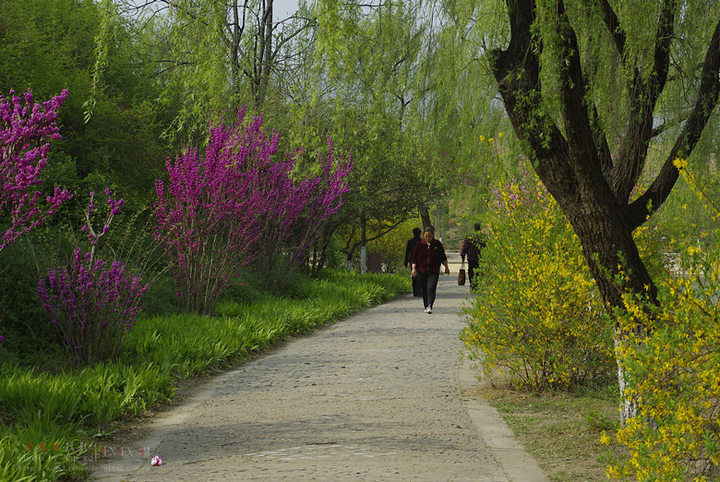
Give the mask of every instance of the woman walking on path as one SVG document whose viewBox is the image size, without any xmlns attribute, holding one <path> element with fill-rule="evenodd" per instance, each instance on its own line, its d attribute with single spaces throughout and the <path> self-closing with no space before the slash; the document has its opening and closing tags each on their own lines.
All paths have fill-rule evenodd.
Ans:
<svg viewBox="0 0 720 482">
<path fill-rule="evenodd" d="M 429 226 L 424 229 L 423 239 L 415 244 L 411 258 L 412 262 L 412 276 L 419 278 L 420 285 L 425 309 L 425 313 L 431 314 L 435 298 L 441 263 L 445 268 L 445 274 L 450 274 L 447 258 L 442 243 L 434 238 L 434 229 Z"/>
</svg>

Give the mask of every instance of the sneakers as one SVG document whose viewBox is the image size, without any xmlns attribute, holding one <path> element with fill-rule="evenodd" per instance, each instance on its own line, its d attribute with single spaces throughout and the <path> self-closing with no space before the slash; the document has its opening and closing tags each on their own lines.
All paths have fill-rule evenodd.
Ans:
<svg viewBox="0 0 720 482">
<path fill-rule="evenodd" d="M 428 313 L 430 308 L 428 307 L 427 306 L 424 310 L 424 313 Z"/>
<path fill-rule="evenodd" d="M 432 314 L 432 306 L 430 306 L 426 308 L 425 312 L 429 314 Z"/>
</svg>

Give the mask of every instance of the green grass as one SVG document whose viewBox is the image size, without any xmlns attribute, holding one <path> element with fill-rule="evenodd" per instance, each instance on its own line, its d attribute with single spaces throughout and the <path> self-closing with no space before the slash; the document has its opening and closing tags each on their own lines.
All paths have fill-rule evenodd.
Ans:
<svg viewBox="0 0 720 482">
<path fill-rule="evenodd" d="M 154 406 L 171 400 L 180 380 L 241 361 L 244 357 L 278 343 L 289 336 L 296 336 L 409 290 L 408 278 L 392 275 L 356 275 L 351 273 L 329 271 L 316 280 L 302 280 L 291 287 L 289 296 L 277 297 L 255 293 L 250 298 L 226 299 L 219 303 L 216 317 L 182 314 L 141 317 L 124 341 L 119 361 L 72 371 L 61 370 L 54 373 L 6 363 L 0 369 L 0 480 L 56 480 L 60 478 L 80 478 L 84 476 L 83 457 L 92 452 L 94 445 L 112 433 L 113 422 L 137 415 Z M 37 366 L 47 366 L 48 360 L 39 360 Z"/>
<path fill-rule="evenodd" d="M 545 392 L 541 394 L 515 391 L 507 389 L 490 389 L 484 394 L 498 410 L 515 435 L 534 456 L 550 480 L 558 481 L 606 480 L 605 469 L 611 460 L 624 455 L 622 448 L 617 445 L 608 447 L 600 443 L 600 436 L 604 430 L 610 435 L 619 427 L 619 401 L 617 385 L 572 392 Z"/>
</svg>

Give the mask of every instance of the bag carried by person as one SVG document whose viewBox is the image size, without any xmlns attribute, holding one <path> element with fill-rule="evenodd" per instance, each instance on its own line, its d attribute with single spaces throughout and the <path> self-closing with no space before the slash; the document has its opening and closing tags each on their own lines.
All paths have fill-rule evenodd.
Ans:
<svg viewBox="0 0 720 482">
<path fill-rule="evenodd" d="M 458 285 L 462 286 L 465 285 L 466 273 L 465 274 L 464 264 L 464 260 L 458 273 Z"/>
<path fill-rule="evenodd" d="M 412 283 L 413 293 L 414 297 L 422 297 L 422 293 L 421 288 L 419 276 L 414 276 L 416 277 L 412 277 Z"/>
</svg>

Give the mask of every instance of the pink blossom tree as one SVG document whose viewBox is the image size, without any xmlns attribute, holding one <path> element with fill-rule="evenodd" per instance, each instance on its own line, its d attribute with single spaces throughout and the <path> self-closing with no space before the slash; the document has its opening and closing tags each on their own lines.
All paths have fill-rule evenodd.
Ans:
<svg viewBox="0 0 720 482">
<path fill-rule="evenodd" d="M 342 195 L 348 191 L 347 176 L 352 168 L 351 160 L 336 159 L 332 141 L 328 138 L 328 150 L 326 154 L 318 152 L 318 163 L 321 173 L 298 181 L 293 179 L 292 172 L 295 165 L 295 154 L 283 163 L 277 163 L 273 168 L 282 171 L 281 175 L 266 177 L 263 188 L 271 204 L 262 221 L 263 227 L 260 240 L 257 244 L 255 256 L 256 266 L 262 270 L 266 288 L 281 290 L 288 278 L 287 274 L 298 267 L 305 261 L 309 251 L 321 236 L 329 218 L 338 211 L 342 204 Z"/>
<path fill-rule="evenodd" d="M 33 95 L 29 90 L 21 97 L 11 90 L 7 97 L 0 94 L 0 252 L 24 234 L 31 231 L 41 224 L 72 196 L 68 191 L 55 187 L 52 194 L 44 197 L 38 187 L 42 184 L 41 173 L 47 163 L 47 156 L 52 141 L 61 139 L 56 121 L 57 111 L 69 94 L 65 89 L 57 96 L 42 103 L 33 103 Z M 4 336 L 0 335 L 0 343 L 4 341 Z"/>
<path fill-rule="evenodd" d="M 263 130 L 262 115 L 246 122 L 244 109 L 233 126 L 217 126 L 210 129 L 210 137 L 203 159 L 196 148 L 187 148 L 175 161 L 167 160 L 168 182 L 156 181 L 155 217 L 157 221 L 156 238 L 165 248 L 175 268 L 179 295 L 188 311 L 210 314 L 217 299 L 229 281 L 238 276 L 241 268 L 258 256 L 282 255 L 294 260 L 301 258 L 317 235 L 322 221 L 340 207 L 342 193 L 347 190 L 345 178 L 350 169 L 350 162 L 334 162 L 332 151 L 322 165 L 323 176 L 296 179 L 293 175 L 297 151 L 283 160 L 274 160 L 278 150 L 279 132 Z"/>
<path fill-rule="evenodd" d="M 59 140 L 61 137 L 56 123 L 57 111 L 67 97 L 67 91 L 63 90 L 60 95 L 42 103 L 33 103 L 33 96 L 29 90 L 21 98 L 11 90 L 8 97 L 0 96 L 0 219 L 2 223 L 0 245 L 0 252 L 23 234 L 32 230 L 41 224 L 72 196 L 68 191 L 55 187 L 52 195 L 43 197 L 42 192 L 36 189 L 42 184 L 41 173 L 47 162 L 47 156 L 52 140 Z"/>
</svg>

